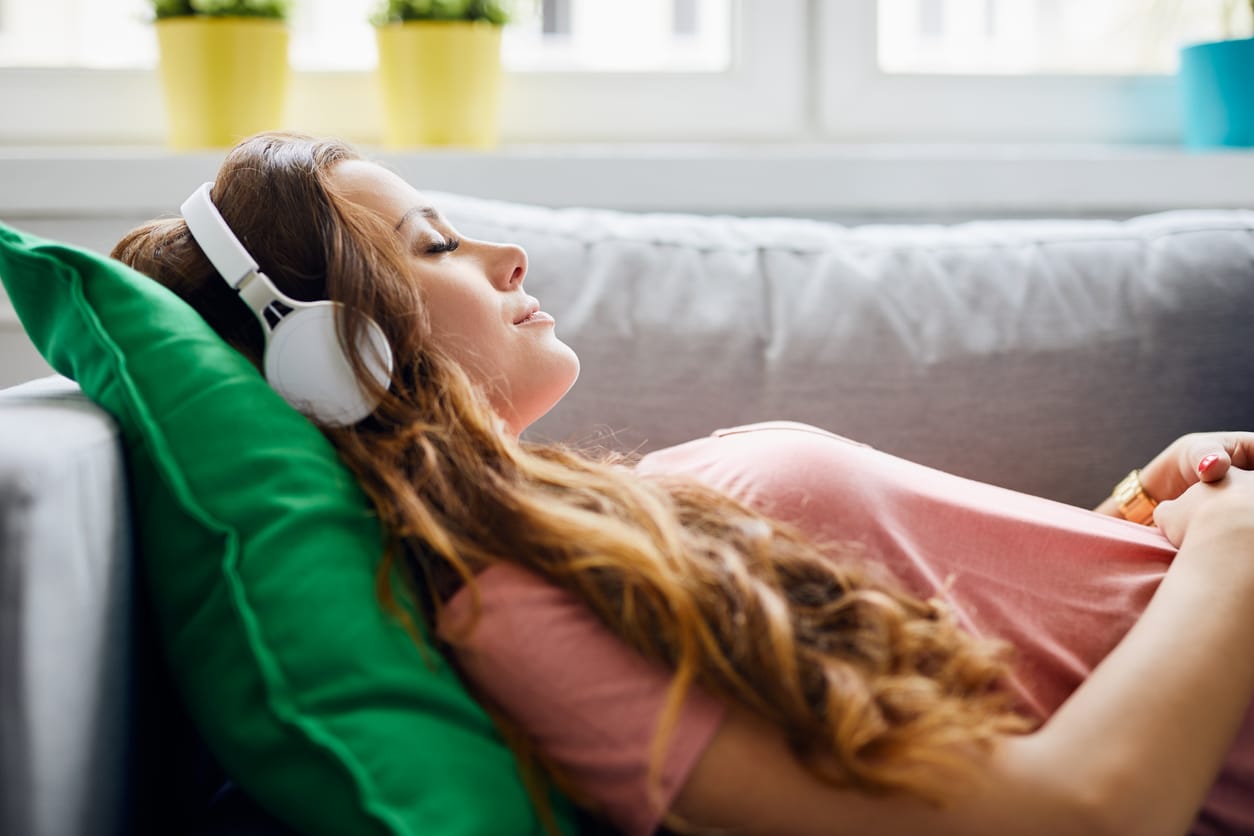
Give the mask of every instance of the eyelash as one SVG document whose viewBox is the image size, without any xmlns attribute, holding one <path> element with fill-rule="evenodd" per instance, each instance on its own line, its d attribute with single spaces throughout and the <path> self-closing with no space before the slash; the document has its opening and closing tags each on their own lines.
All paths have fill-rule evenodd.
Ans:
<svg viewBox="0 0 1254 836">
<path fill-rule="evenodd" d="M 430 246 L 425 251 L 426 254 L 433 254 L 450 253 L 456 250 L 460 245 L 460 239 L 451 237 L 441 242 Z"/>
</svg>

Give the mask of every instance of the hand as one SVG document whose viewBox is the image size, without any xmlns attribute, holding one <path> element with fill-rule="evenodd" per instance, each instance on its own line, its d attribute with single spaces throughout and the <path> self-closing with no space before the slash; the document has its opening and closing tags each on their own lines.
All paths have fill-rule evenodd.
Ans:
<svg viewBox="0 0 1254 836">
<path fill-rule="evenodd" d="M 1231 532 L 1254 531 L 1254 471 L 1230 468 L 1223 480 L 1196 482 L 1175 498 L 1159 502 L 1154 511 L 1154 521 L 1173 545 L 1181 546 L 1189 532 L 1201 526 L 1226 526 Z M 1248 540 L 1250 533 L 1239 535 Z"/>
<path fill-rule="evenodd" d="M 1233 467 L 1245 470 L 1254 470 L 1254 432 L 1213 432 L 1191 434 L 1180 437 L 1141 470 L 1141 480 L 1146 493 L 1160 502 L 1180 497 L 1191 486 L 1199 482 L 1213 483 L 1222 480 Z"/>
</svg>

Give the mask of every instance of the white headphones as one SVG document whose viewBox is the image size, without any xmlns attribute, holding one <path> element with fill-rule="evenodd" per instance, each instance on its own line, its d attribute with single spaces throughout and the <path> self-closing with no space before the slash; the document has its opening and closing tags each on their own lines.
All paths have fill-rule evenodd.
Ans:
<svg viewBox="0 0 1254 836">
<path fill-rule="evenodd" d="M 292 299 L 278 290 L 235 236 L 209 197 L 212 183 L 204 183 L 180 206 L 191 235 L 220 275 L 237 292 L 255 314 L 265 333 L 264 371 L 268 383 L 292 406 L 323 424 L 345 427 L 364 419 L 379 403 L 363 392 L 340 345 L 334 324 L 339 303 L 328 301 L 303 302 Z M 358 346 L 374 380 L 386 389 L 393 369 L 393 357 L 387 339 L 375 321 L 368 319 Z"/>
</svg>

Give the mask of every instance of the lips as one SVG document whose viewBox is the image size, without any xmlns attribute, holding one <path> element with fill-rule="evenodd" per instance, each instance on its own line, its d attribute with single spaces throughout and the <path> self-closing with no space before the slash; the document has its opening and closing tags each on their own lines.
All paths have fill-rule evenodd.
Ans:
<svg viewBox="0 0 1254 836">
<path fill-rule="evenodd" d="M 540 313 L 539 301 L 532 297 L 527 297 L 527 304 L 519 313 L 513 321 L 513 325 L 520 325 L 530 320 L 535 317 L 537 313 Z"/>
<path fill-rule="evenodd" d="M 516 325 L 519 327 L 523 327 L 535 324 L 554 324 L 555 321 L 552 316 L 543 311 L 537 310 L 525 318 Z"/>
</svg>

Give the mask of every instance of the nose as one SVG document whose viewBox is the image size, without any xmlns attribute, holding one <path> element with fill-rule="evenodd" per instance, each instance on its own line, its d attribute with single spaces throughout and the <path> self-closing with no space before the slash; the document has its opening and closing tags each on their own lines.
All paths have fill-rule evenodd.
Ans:
<svg viewBox="0 0 1254 836">
<path fill-rule="evenodd" d="M 522 247 L 512 244 L 498 244 L 494 246 L 497 252 L 491 266 L 491 276 L 494 286 L 503 291 L 508 291 L 521 287 L 527 272 L 528 261 L 526 252 Z"/>
</svg>

